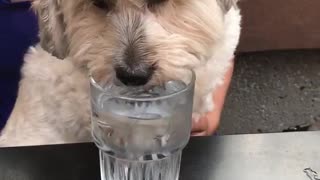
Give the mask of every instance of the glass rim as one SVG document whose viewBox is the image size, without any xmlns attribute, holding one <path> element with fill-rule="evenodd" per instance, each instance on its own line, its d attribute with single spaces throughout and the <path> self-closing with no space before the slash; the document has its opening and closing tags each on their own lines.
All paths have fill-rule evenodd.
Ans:
<svg viewBox="0 0 320 180">
<path fill-rule="evenodd" d="M 110 96 L 117 99 L 129 101 L 155 101 L 167 99 L 177 96 L 189 90 L 194 88 L 196 77 L 196 75 L 194 71 L 190 69 L 191 75 L 190 81 L 182 90 L 168 94 L 162 96 L 156 97 L 137 97 L 139 98 L 125 96 L 123 95 L 116 95 L 111 93 Z M 92 76 L 93 75 L 89 75 L 90 83 L 94 88 L 98 89 L 103 92 L 108 92 L 96 82 Z"/>
</svg>

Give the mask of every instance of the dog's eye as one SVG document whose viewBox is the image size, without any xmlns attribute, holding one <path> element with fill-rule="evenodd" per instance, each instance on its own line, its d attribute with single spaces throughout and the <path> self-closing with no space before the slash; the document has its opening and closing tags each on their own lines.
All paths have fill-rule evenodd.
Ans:
<svg viewBox="0 0 320 180">
<path fill-rule="evenodd" d="M 101 9 L 104 9 L 109 10 L 110 6 L 110 2 L 109 4 L 108 0 L 93 0 L 93 4 L 97 7 Z"/>
<path fill-rule="evenodd" d="M 163 4 L 164 3 L 168 1 L 169 0 L 147 0 L 148 7 L 152 7 Z"/>
</svg>

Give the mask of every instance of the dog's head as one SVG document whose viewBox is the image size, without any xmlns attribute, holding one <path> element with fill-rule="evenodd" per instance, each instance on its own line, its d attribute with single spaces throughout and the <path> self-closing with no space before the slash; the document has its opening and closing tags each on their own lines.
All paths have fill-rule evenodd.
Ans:
<svg viewBox="0 0 320 180">
<path fill-rule="evenodd" d="M 204 63 L 211 57 L 213 48 L 220 40 L 224 31 L 223 17 L 225 12 L 231 7 L 236 0 L 34 0 L 34 6 L 40 16 L 41 44 L 45 49 L 60 58 L 70 57 L 78 65 L 88 69 L 99 82 L 106 83 L 111 82 L 116 78 L 128 85 L 138 85 L 157 84 L 170 79 L 183 79 L 190 72 L 185 69 L 193 69 Z"/>
</svg>

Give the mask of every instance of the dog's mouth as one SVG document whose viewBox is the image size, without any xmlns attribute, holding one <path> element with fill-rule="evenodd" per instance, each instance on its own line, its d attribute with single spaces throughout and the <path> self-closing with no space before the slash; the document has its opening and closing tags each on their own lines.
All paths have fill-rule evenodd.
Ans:
<svg viewBox="0 0 320 180">
<path fill-rule="evenodd" d="M 116 79 L 113 83 L 109 84 L 103 88 L 104 90 L 109 92 L 115 96 L 127 97 L 132 98 L 153 98 L 165 96 L 180 92 L 187 88 L 187 83 L 186 85 L 183 81 L 177 80 L 168 81 L 164 83 L 156 85 L 136 86 L 128 86 L 124 84 L 120 81 Z"/>
<path fill-rule="evenodd" d="M 140 65 L 140 67 L 133 70 L 128 68 L 118 67 L 115 68 L 116 79 L 117 79 L 119 85 L 120 82 L 125 85 L 128 86 L 143 86 L 147 84 L 151 79 L 155 70 L 156 69 L 151 66 L 149 67 L 141 67 Z"/>
<path fill-rule="evenodd" d="M 195 74 L 193 73 L 191 78 L 190 78 L 186 81 L 180 80 L 174 79 L 176 80 L 168 80 L 158 83 L 151 83 L 151 82 L 144 85 L 137 86 L 133 86 L 125 84 L 120 79 L 115 76 L 114 76 L 106 83 L 101 83 L 95 80 L 94 76 L 90 76 L 91 82 L 91 84 L 97 87 L 101 90 L 112 96 L 116 97 L 131 98 L 157 98 L 165 96 L 169 96 L 173 94 L 182 92 L 183 91 L 193 84 L 195 79 Z"/>
</svg>

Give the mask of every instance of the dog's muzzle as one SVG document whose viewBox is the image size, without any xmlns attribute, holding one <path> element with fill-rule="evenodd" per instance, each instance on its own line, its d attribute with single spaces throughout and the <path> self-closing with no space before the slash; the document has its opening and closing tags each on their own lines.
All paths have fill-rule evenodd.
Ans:
<svg viewBox="0 0 320 180">
<path fill-rule="evenodd" d="M 116 73 L 116 77 L 125 85 L 130 86 L 142 86 L 148 83 L 148 82 L 151 78 L 155 69 L 153 68 L 155 67 L 144 64 L 141 64 L 132 67 L 126 66 L 117 66 L 115 69 Z"/>
</svg>

